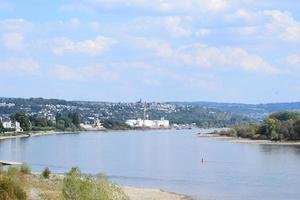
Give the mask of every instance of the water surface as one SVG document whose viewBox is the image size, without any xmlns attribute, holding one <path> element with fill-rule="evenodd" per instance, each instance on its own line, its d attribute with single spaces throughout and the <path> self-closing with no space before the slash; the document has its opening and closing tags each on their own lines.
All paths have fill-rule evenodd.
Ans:
<svg viewBox="0 0 300 200">
<path fill-rule="evenodd" d="M 198 199 L 239 200 L 300 200 L 300 147 L 294 146 L 242 144 L 213 139 L 196 137 L 197 130 L 170 130 L 168 131 L 136 131 L 99 133 L 95 132 L 76 134 L 53 135 L 36 137 L 11 139 L 0 141 L 0 159 L 13 161 L 26 162 L 30 164 L 33 171 L 40 171 L 46 166 L 50 167 L 51 171 L 58 173 L 63 173 L 67 171 L 73 166 L 79 166 L 84 173 L 94 173 L 105 172 L 113 181 L 123 184 L 140 187 L 160 188 L 169 191 L 191 195 Z M 205 162 L 201 163 L 202 157 Z"/>
</svg>

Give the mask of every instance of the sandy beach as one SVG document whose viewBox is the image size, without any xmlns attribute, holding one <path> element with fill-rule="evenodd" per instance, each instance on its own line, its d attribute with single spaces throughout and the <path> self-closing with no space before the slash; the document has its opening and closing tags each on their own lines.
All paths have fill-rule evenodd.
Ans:
<svg viewBox="0 0 300 200">
<path fill-rule="evenodd" d="M 241 143 L 250 144 L 258 144 L 275 145 L 292 145 L 290 146 L 296 145 L 300 145 L 300 141 L 279 141 L 263 140 L 255 140 L 244 138 L 240 138 L 234 137 L 224 136 L 217 134 L 199 134 L 198 136 L 203 138 L 207 138 L 216 139 L 225 140 L 231 142 Z"/>
<path fill-rule="evenodd" d="M 124 192 L 128 195 L 131 200 L 189 200 L 193 199 L 185 195 L 182 195 L 174 193 L 167 192 L 157 189 L 138 188 L 133 187 L 123 186 Z"/>
<path fill-rule="evenodd" d="M 61 199 L 61 191 L 62 185 L 63 175 L 51 175 L 50 179 L 45 179 L 41 178 L 40 173 L 34 173 L 31 175 L 27 175 L 25 180 L 26 184 L 26 191 L 30 200 L 54 199 Z M 192 200 L 192 198 L 185 195 L 168 192 L 163 191 L 159 189 L 155 189 L 139 188 L 121 185 L 126 195 L 132 200 Z"/>
</svg>

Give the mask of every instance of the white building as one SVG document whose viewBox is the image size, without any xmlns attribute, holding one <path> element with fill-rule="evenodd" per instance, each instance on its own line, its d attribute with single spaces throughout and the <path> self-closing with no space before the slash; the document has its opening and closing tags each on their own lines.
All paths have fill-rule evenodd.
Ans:
<svg viewBox="0 0 300 200">
<path fill-rule="evenodd" d="M 105 129 L 102 124 L 100 119 L 99 118 L 95 118 L 97 119 L 94 119 L 94 123 L 92 124 L 83 124 L 82 122 L 81 127 L 88 131 L 94 131 L 105 130 Z"/>
<path fill-rule="evenodd" d="M 169 120 L 165 120 L 163 117 L 161 120 L 151 120 L 147 119 L 143 120 L 139 118 L 140 119 L 134 120 L 131 119 L 126 121 L 126 124 L 132 128 L 143 128 L 160 129 L 165 129 L 170 128 L 170 125 Z"/>
<path fill-rule="evenodd" d="M 3 120 L 1 117 L 0 120 L 2 123 L 4 128 L 9 129 L 15 129 L 15 132 L 23 132 L 23 130 L 20 125 L 20 123 L 16 121 L 14 122 L 13 122 L 10 120 Z"/>
<path fill-rule="evenodd" d="M 132 128 L 142 128 L 159 129 L 165 129 L 170 128 L 170 125 L 169 120 L 165 120 L 164 118 L 161 118 L 161 120 L 149 120 L 149 115 L 145 112 L 147 112 L 147 107 L 145 102 L 144 109 L 144 119 L 138 118 L 140 119 L 135 120 L 131 119 L 126 121 L 126 124 Z"/>
</svg>

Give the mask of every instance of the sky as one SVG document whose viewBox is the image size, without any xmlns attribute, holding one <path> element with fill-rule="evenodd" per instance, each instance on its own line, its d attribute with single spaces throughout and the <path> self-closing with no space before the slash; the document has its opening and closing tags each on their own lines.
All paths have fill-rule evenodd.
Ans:
<svg viewBox="0 0 300 200">
<path fill-rule="evenodd" d="M 34 97 L 55 98 L 71 100 L 81 100 L 127 102 L 137 101 L 141 98 L 148 101 L 205 101 L 251 103 L 285 102 L 300 101 L 300 1 L 292 0 L 126 0 L 55 0 L 48 1 L 31 0 L 0 0 L 0 97 Z"/>
</svg>

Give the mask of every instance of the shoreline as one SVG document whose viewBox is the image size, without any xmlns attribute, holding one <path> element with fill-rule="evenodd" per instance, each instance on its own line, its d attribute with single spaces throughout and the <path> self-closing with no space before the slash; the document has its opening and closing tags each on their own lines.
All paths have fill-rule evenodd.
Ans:
<svg viewBox="0 0 300 200">
<path fill-rule="evenodd" d="M 240 138 L 228 136 L 224 136 L 217 134 L 200 134 L 202 133 L 198 134 L 198 137 L 203 138 L 207 138 L 225 140 L 231 142 L 237 143 L 250 144 L 256 144 L 273 145 L 291 146 L 300 146 L 300 141 L 280 141 L 262 140 L 254 140 L 246 138 Z"/>
<path fill-rule="evenodd" d="M 23 134 L 13 136 L 13 135 L 6 136 L 4 135 L 0 136 L 0 140 L 10 139 L 23 138 L 34 137 L 39 136 L 54 135 L 61 134 L 65 134 L 78 132 L 80 131 L 64 131 L 66 132 L 62 131 L 61 132 L 59 131 L 36 131 L 38 132 L 33 132 L 29 135 Z"/>
<path fill-rule="evenodd" d="M 26 138 L 40 136 L 52 135 L 65 134 L 80 133 L 91 132 L 108 133 L 106 132 L 118 131 L 122 132 L 127 131 L 142 131 L 161 130 L 173 130 L 171 129 L 125 129 L 104 129 L 102 130 L 84 130 L 66 131 L 41 131 L 31 132 L 30 135 L 26 134 L 14 135 L 7 135 L 9 136 L 1 135 L 0 137 L 0 141 L 3 140 L 7 139 Z"/>
</svg>

